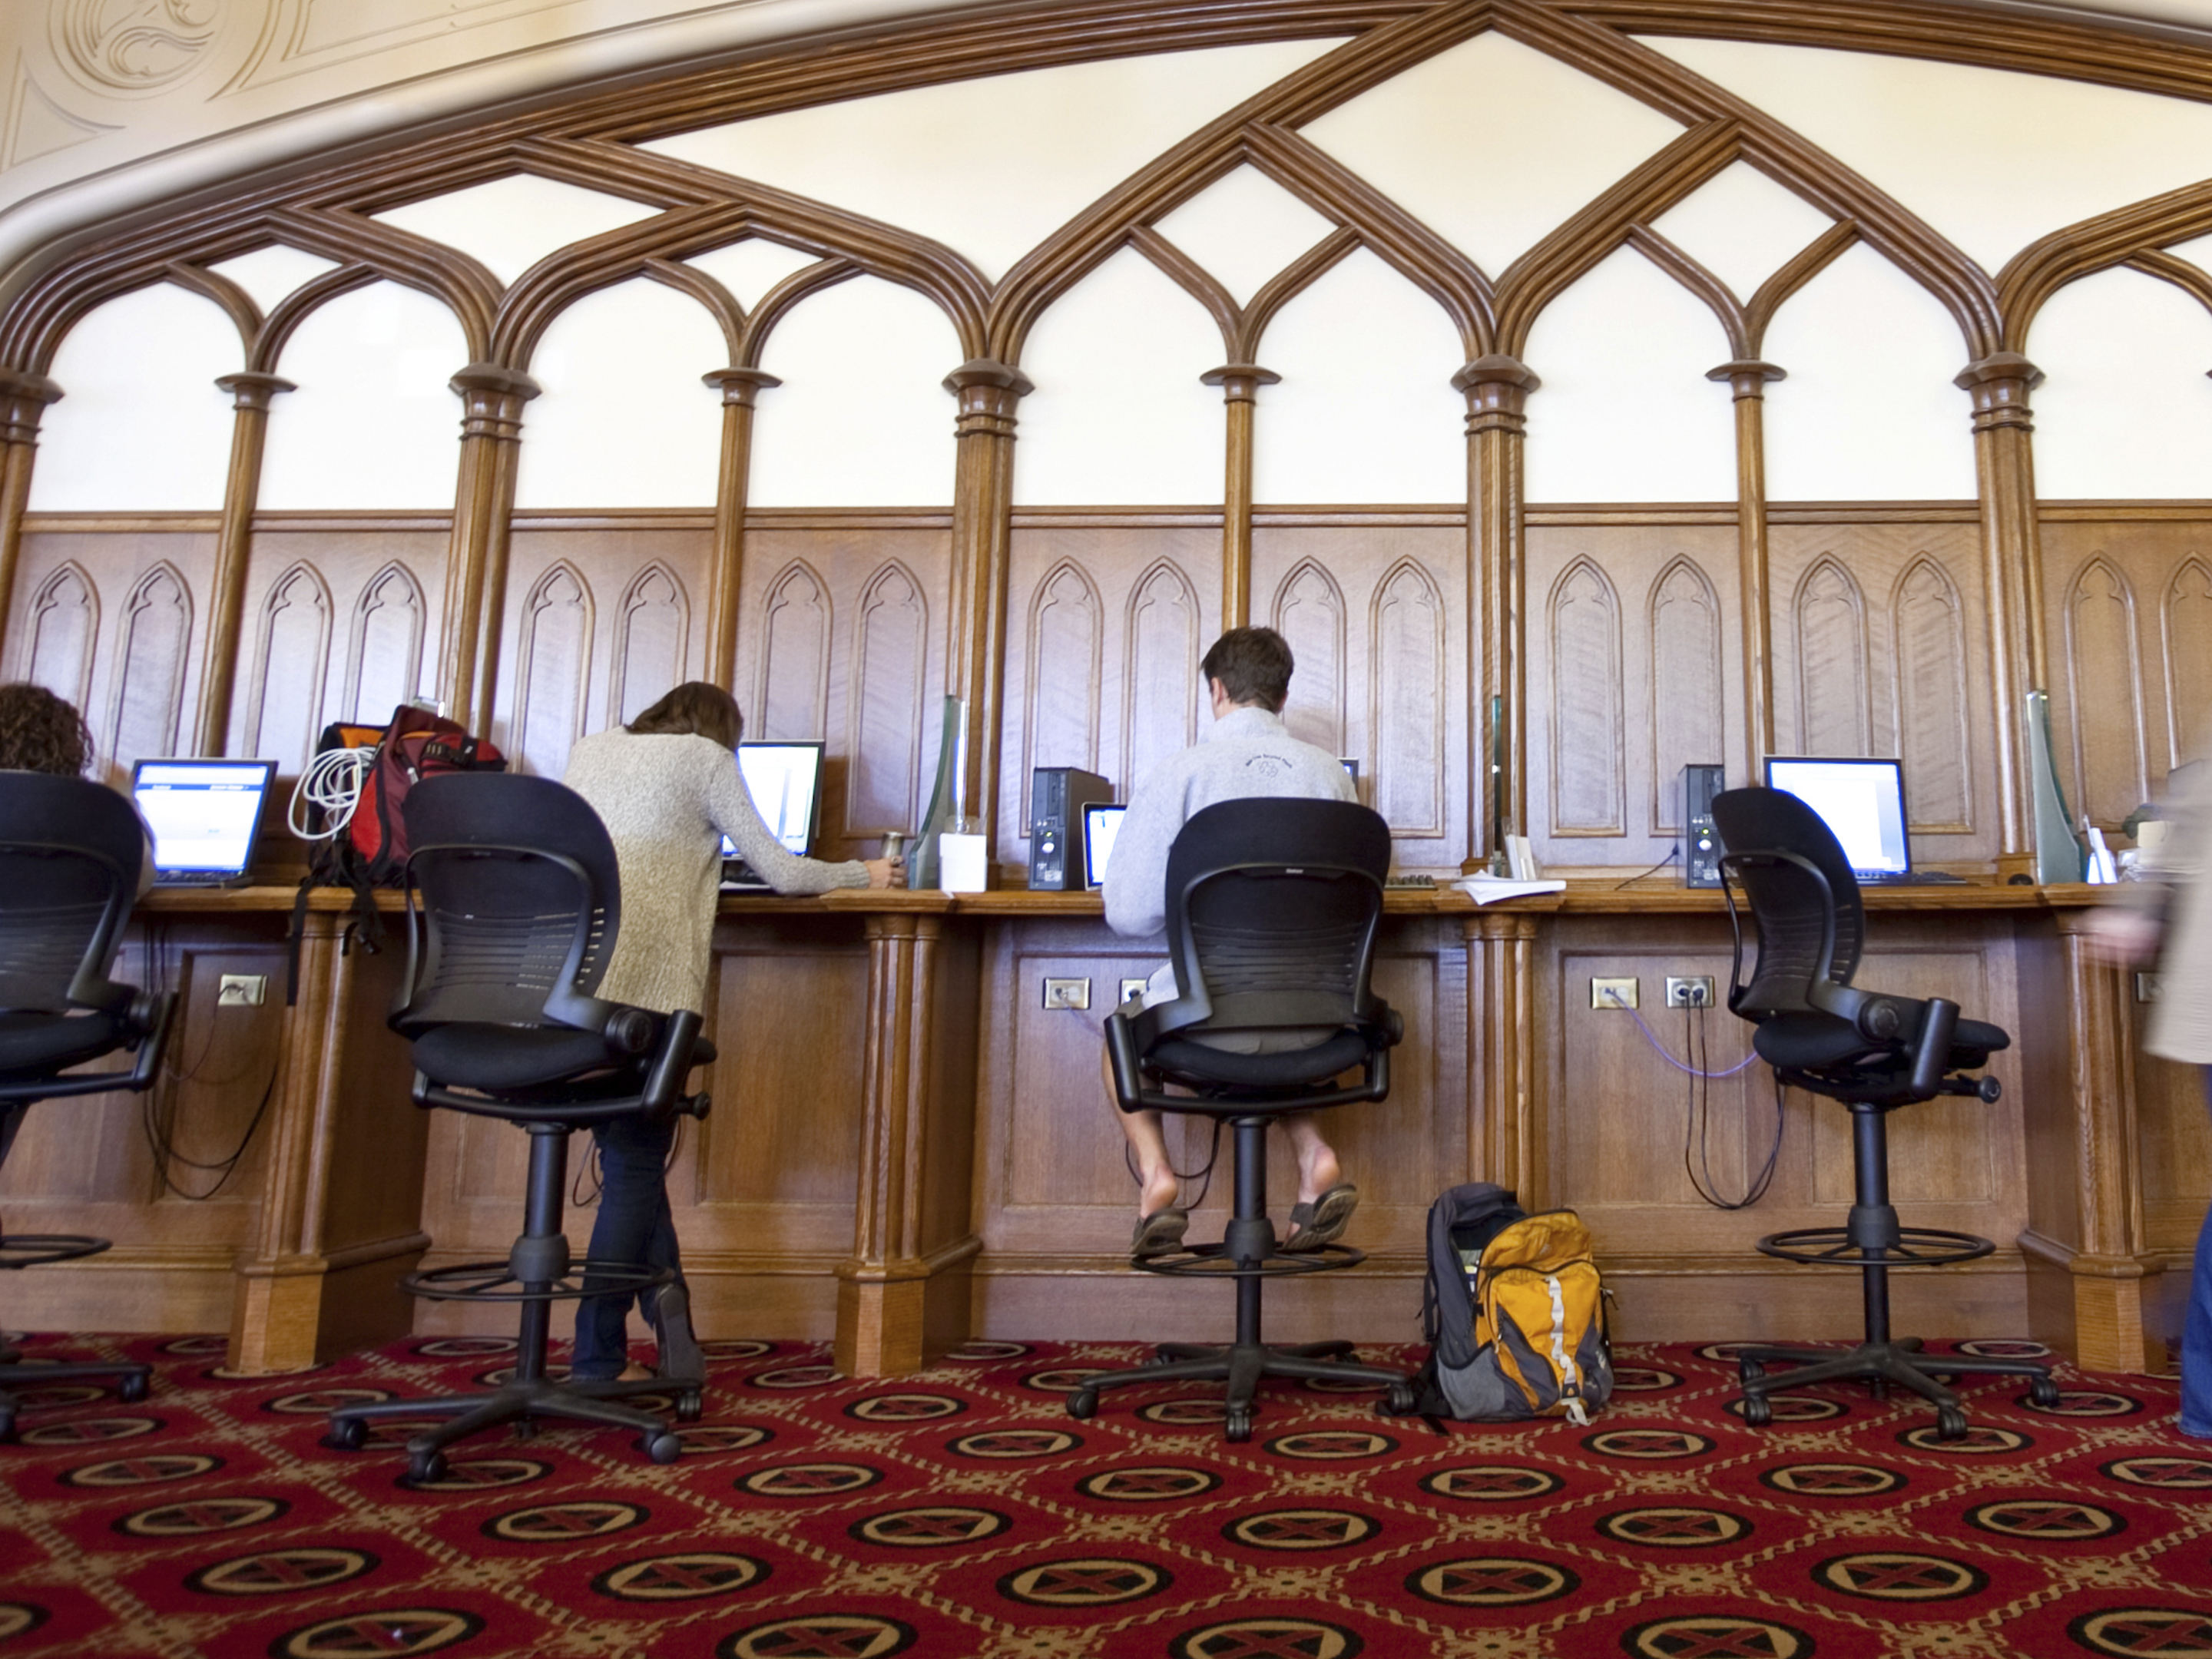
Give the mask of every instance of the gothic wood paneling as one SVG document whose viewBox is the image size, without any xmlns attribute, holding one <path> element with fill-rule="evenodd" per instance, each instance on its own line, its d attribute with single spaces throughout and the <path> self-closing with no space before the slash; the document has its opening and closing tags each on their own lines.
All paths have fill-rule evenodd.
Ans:
<svg viewBox="0 0 2212 1659">
<path fill-rule="evenodd" d="M 834 610 L 824 582 L 802 561 L 795 561 L 778 574 L 768 590 L 758 627 L 761 637 L 759 682 L 753 704 L 758 714 L 758 736 L 765 739 L 809 739 L 826 735 Z"/>
<path fill-rule="evenodd" d="M 2069 707 L 2074 710 L 2071 799 L 2075 810 L 2106 823 L 2124 817 L 2149 794 L 2142 665 L 2142 624 L 2134 586 L 2119 569 L 2102 556 L 2091 558 L 2075 573 L 2063 594 L 2063 658 Z"/>
<path fill-rule="evenodd" d="M 1390 826 L 1395 840 L 1442 842 L 1446 836 L 1449 799 L 1444 690 L 1448 683 L 1446 606 L 1433 579 L 1422 565 L 1407 557 L 1396 563 L 1378 583 L 1370 610 L 1370 663 L 1372 682 L 1370 724 L 1373 805 Z"/>
<path fill-rule="evenodd" d="M 194 610 L 187 577 L 173 565 L 164 560 L 142 575 L 122 602 L 107 752 L 115 765 L 125 768 L 136 758 L 178 753 Z"/>
<path fill-rule="evenodd" d="M 396 560 L 384 564 L 363 584 L 349 620 L 345 677 L 338 705 L 343 717 L 360 722 L 384 718 L 419 689 L 428 605 L 422 586 L 408 566 Z"/>
<path fill-rule="evenodd" d="M 1028 609 L 1025 662 L 1044 671 L 1029 675 L 1019 777 L 1030 776 L 1036 766 L 1072 766 L 1097 771 L 1106 613 L 1097 586 L 1075 560 L 1063 557 L 1037 585 Z M 1018 807 L 1027 792 L 1015 790 L 1011 803 Z M 1023 815 L 1033 822 L 1033 810 Z"/>
<path fill-rule="evenodd" d="M 88 701 L 100 619 L 98 594 L 90 575 L 72 560 L 64 562 L 40 584 L 29 606 L 27 659 L 19 673 L 82 708 Z"/>
<path fill-rule="evenodd" d="M 1903 760 L 1909 811 L 1917 828 L 1954 833 L 1970 833 L 1974 817 L 1971 769 L 1966 670 L 1968 652 L 1960 596 L 1940 563 L 1925 556 L 1915 560 L 1896 587 L 1892 607 L 1894 729 L 1897 750 Z"/>
<path fill-rule="evenodd" d="M 922 744 L 927 709 L 926 676 L 931 628 L 928 603 L 916 578 L 896 561 L 890 561 L 869 582 L 857 600 L 853 659 L 854 692 L 846 750 L 848 769 L 846 819 L 848 833 L 865 836 L 905 830 L 918 823 L 925 802 L 921 799 Z"/>
<path fill-rule="evenodd" d="M 623 596 L 617 613 L 609 702 L 609 724 L 627 722 L 684 678 L 689 639 L 690 605 L 681 581 L 665 564 L 655 560 L 638 574 Z"/>
<path fill-rule="evenodd" d="M 1687 764 L 1725 763 L 1722 607 L 1710 580 L 1694 560 L 1686 555 L 1671 561 L 1653 586 L 1649 611 L 1650 738 L 1652 757 L 1650 830 L 1654 836 L 1679 834 L 1681 828 L 1681 769 Z"/>
<path fill-rule="evenodd" d="M 1870 633 L 1863 590 L 1838 558 L 1824 557 L 1813 563 L 1791 594 L 1790 625 L 1795 642 L 1797 675 L 1796 753 L 1817 756 L 1861 757 L 1872 753 L 1871 666 L 1869 659 Z"/>
<path fill-rule="evenodd" d="M 278 761 L 280 773 L 295 775 L 301 770 L 321 728 L 319 695 L 330 666 L 333 605 L 330 592 L 315 568 L 303 562 L 293 564 L 271 584 L 253 636 L 251 690 L 246 700 L 246 753 Z"/>
<path fill-rule="evenodd" d="M 569 748 L 583 733 L 594 622 L 594 605 L 590 586 L 580 570 L 562 559 L 540 576 L 524 599 L 518 618 L 520 645 L 516 671 L 516 692 L 509 714 L 512 749 L 523 770 L 557 780 L 563 773 Z"/>
<path fill-rule="evenodd" d="M 1348 755 L 1345 597 L 1336 580 L 1322 563 L 1308 557 L 1291 571 L 1274 592 L 1271 621 L 1291 649 L 1295 669 L 1282 716 L 1292 735 L 1339 756 Z M 1431 646 L 1431 668 L 1436 653 Z"/>
<path fill-rule="evenodd" d="M 1596 564 L 1585 559 L 1571 565 L 1552 588 L 1545 612 L 1553 670 L 1549 691 L 1552 787 L 1550 823 L 1554 835 L 1618 836 L 1626 834 L 1622 743 L 1624 672 L 1620 602 L 1613 585 Z"/>
<path fill-rule="evenodd" d="M 1197 683 L 1199 661 L 1206 641 L 1200 638 L 1203 625 L 1197 592 L 1187 574 L 1164 561 L 1155 564 L 1138 580 L 1126 605 L 1123 728 L 1127 732 L 1127 775 L 1140 780 L 1152 767 L 1194 742 L 1201 690 Z"/>
<path fill-rule="evenodd" d="M 2166 760 L 2168 768 L 2205 755 L 2212 741 L 2212 569 L 2202 557 L 2192 556 L 2185 561 L 2166 588 L 2161 617 L 2162 645 L 2166 669 L 2165 709 L 2169 734 Z"/>
</svg>

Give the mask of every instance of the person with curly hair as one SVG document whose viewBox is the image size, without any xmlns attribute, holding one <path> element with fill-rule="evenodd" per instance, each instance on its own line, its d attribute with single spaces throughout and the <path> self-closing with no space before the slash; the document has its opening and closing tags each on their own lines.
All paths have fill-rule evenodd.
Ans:
<svg viewBox="0 0 2212 1659">
<path fill-rule="evenodd" d="M 0 770 L 27 771 L 63 775 L 83 775 L 94 756 L 93 736 L 77 708 L 42 686 L 21 682 L 0 686 Z"/>
</svg>

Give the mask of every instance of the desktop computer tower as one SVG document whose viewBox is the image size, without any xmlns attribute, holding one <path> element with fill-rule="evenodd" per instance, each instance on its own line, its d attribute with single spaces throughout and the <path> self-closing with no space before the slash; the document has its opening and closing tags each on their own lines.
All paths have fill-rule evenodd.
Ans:
<svg viewBox="0 0 2212 1659">
<path fill-rule="evenodd" d="M 1717 888 L 1722 884 L 1719 861 L 1723 853 L 1711 816 L 1711 799 L 1724 788 L 1723 766 L 1718 764 L 1690 764 L 1682 767 L 1683 802 L 1681 859 L 1685 885 L 1692 888 Z"/>
<path fill-rule="evenodd" d="M 1100 775 L 1073 767 L 1036 767 L 1032 773 L 1029 888 L 1033 890 L 1080 890 L 1085 885 L 1084 809 L 1088 805 L 1112 803 L 1114 788 Z"/>
</svg>

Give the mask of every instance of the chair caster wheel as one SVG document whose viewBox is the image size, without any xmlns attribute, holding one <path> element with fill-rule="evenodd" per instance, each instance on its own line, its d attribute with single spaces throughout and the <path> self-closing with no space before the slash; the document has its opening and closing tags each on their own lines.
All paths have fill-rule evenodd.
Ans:
<svg viewBox="0 0 2212 1659">
<path fill-rule="evenodd" d="M 1097 1407 L 1097 1394 L 1095 1389 L 1079 1389 L 1070 1393 L 1066 1402 L 1066 1409 L 1071 1417 L 1079 1420 L 1086 1420 L 1094 1416 Z"/>
<path fill-rule="evenodd" d="M 671 1431 L 641 1438 L 639 1448 L 655 1465 L 667 1465 L 675 1462 L 681 1455 L 682 1443 L 678 1437 Z"/>
<path fill-rule="evenodd" d="M 697 1421 L 703 1413 L 703 1396 L 702 1391 L 696 1389 L 686 1389 L 678 1395 L 674 1412 L 678 1421 L 690 1423 Z"/>
<path fill-rule="evenodd" d="M 123 1377 L 118 1388 L 118 1396 L 121 1401 L 127 1404 L 135 1404 L 143 1401 L 148 1397 L 149 1390 L 149 1379 L 145 1376 L 133 1375 Z"/>
<path fill-rule="evenodd" d="M 1764 1378 L 1765 1372 L 1764 1365 L 1760 1362 L 1745 1358 L 1739 1362 L 1739 1375 L 1741 1382 L 1747 1387 Z"/>
<path fill-rule="evenodd" d="M 1249 1407 L 1233 1406 L 1228 1408 L 1224 1421 L 1224 1438 L 1232 1443 L 1243 1443 L 1250 1440 L 1253 1431 L 1253 1412 Z"/>
<path fill-rule="evenodd" d="M 1937 1415 L 1937 1437 L 1939 1440 L 1950 1441 L 1964 1437 L 1968 1429 L 1967 1420 L 1963 1411 L 1955 1407 L 1940 1407 Z"/>
<path fill-rule="evenodd" d="M 447 1461 L 441 1451 L 432 1450 L 411 1455 L 405 1480 L 411 1486 L 418 1486 L 443 1480 L 447 1472 Z"/>
<path fill-rule="evenodd" d="M 2029 1393 L 2030 1401 L 2036 1407 L 2045 1409 L 2054 1409 L 2060 1404 L 2062 1395 L 2057 1384 L 2047 1376 L 2039 1376 L 2032 1382 Z"/>
<path fill-rule="evenodd" d="M 360 1450 L 367 1441 L 367 1424 L 360 1419 L 338 1419 L 331 1422 L 319 1443 L 326 1449 L 349 1452 Z"/>
<path fill-rule="evenodd" d="M 1414 1389 L 1409 1382 L 1391 1383 L 1387 1392 L 1384 1403 L 1389 1415 L 1410 1415 L 1415 1411 L 1417 1401 Z"/>
<path fill-rule="evenodd" d="M 1772 1419 L 1771 1404 L 1764 1395 L 1746 1395 L 1742 1401 L 1741 1417 L 1747 1426 L 1762 1429 L 1771 1425 Z"/>
</svg>

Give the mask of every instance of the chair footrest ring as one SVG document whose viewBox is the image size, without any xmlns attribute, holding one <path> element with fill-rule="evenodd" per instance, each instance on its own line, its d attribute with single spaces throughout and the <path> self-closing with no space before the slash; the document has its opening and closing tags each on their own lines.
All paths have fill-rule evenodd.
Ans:
<svg viewBox="0 0 2212 1659">
<path fill-rule="evenodd" d="M 1255 1265 L 1241 1265 L 1227 1255 L 1225 1243 L 1191 1245 L 1170 1255 L 1132 1260 L 1132 1267 L 1147 1273 L 1227 1279 L 1257 1279 L 1331 1271 L 1356 1266 L 1366 1260 L 1364 1251 L 1340 1245 L 1325 1244 L 1292 1255 L 1274 1251 Z"/>
<path fill-rule="evenodd" d="M 82 1258 L 107 1251 L 112 1247 L 110 1240 L 86 1236 L 14 1234 L 0 1237 L 0 1270 L 16 1269 Z"/>
<path fill-rule="evenodd" d="M 1770 1256 L 1804 1264 L 1853 1267 L 1935 1267 L 1975 1260 L 1994 1253 L 1993 1242 L 1974 1235 L 1935 1229 L 1903 1228 L 1895 1244 L 1864 1248 L 1853 1242 L 1843 1227 L 1785 1231 L 1760 1239 L 1755 1248 Z"/>
<path fill-rule="evenodd" d="M 569 1273 L 560 1279 L 533 1284 L 518 1280 L 506 1261 L 459 1264 L 409 1275 L 398 1281 L 404 1294 L 431 1300 L 478 1300 L 507 1303 L 568 1300 L 599 1295 L 629 1296 L 675 1281 L 673 1270 L 651 1268 L 628 1262 L 598 1261 L 579 1257 L 572 1261 Z"/>
</svg>

